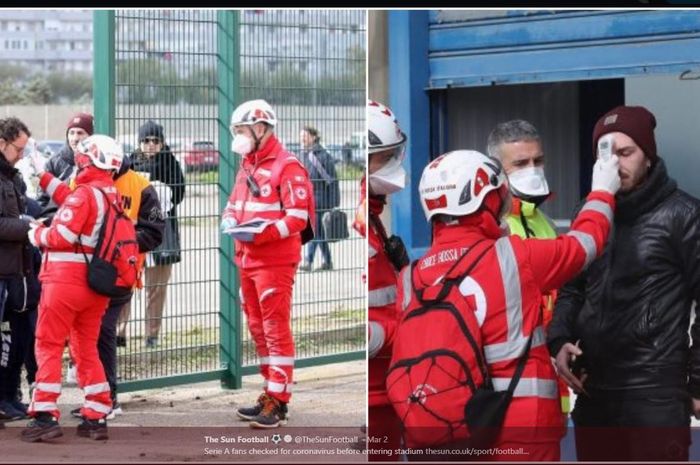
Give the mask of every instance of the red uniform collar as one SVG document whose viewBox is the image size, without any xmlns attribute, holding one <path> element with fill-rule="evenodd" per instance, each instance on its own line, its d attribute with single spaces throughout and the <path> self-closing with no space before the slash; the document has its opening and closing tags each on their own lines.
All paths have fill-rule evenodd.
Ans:
<svg viewBox="0 0 700 465">
<path fill-rule="evenodd" d="M 75 179 L 76 185 L 86 184 L 95 181 L 103 181 L 108 182 L 112 181 L 112 173 L 92 166 L 88 166 L 88 167 L 80 171 L 77 175 Z"/>
<path fill-rule="evenodd" d="M 457 242 L 461 243 L 474 241 L 485 237 L 496 240 L 503 234 L 498 224 L 490 213 L 482 211 L 478 213 L 460 218 L 455 224 L 449 224 L 438 222 L 434 223 L 433 230 L 433 246 L 438 245 L 443 245 Z"/>
<path fill-rule="evenodd" d="M 274 158 L 278 153 L 281 147 L 281 143 L 276 137 L 273 132 L 262 147 L 260 147 L 258 151 L 251 153 L 244 157 L 245 161 L 253 165 L 259 165 L 263 161 L 269 158 Z"/>
</svg>

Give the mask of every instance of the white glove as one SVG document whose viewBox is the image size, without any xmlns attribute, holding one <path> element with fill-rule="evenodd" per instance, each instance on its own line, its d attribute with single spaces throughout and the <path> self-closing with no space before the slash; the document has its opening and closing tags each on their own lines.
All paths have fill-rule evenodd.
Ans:
<svg viewBox="0 0 700 465">
<path fill-rule="evenodd" d="M 618 156 L 614 155 L 607 160 L 599 158 L 594 165 L 592 176 L 592 191 L 600 190 L 608 192 L 614 196 L 621 186 L 621 182 L 619 174 L 619 160 Z"/>
<path fill-rule="evenodd" d="M 33 246 L 38 247 L 38 246 L 36 242 L 36 231 L 40 224 L 36 223 L 34 224 L 30 224 L 30 228 L 27 233 L 27 238 L 28 236 L 29 241 Z"/>
<path fill-rule="evenodd" d="M 221 223 L 220 228 L 222 232 L 224 232 L 228 229 L 231 228 L 236 227 L 238 223 L 235 219 L 231 218 L 224 218 Z"/>
<path fill-rule="evenodd" d="M 27 160 L 28 165 L 33 172 L 33 176 L 37 176 L 45 171 L 45 167 L 46 161 L 42 154 L 37 150 L 35 140 L 32 138 L 30 138 L 27 143 L 25 147 L 24 156 Z"/>
<path fill-rule="evenodd" d="M 161 206 L 161 210 L 165 216 L 173 207 L 172 196 L 172 191 L 169 186 L 159 181 L 151 181 L 150 183 L 152 187 L 156 190 Z"/>
</svg>

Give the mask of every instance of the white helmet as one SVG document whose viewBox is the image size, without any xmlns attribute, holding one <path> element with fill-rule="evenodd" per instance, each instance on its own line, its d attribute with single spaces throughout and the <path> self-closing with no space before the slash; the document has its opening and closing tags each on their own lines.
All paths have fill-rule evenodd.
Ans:
<svg viewBox="0 0 700 465">
<path fill-rule="evenodd" d="M 277 125 L 277 121 L 275 113 L 271 106 L 264 100 L 259 99 L 244 102 L 237 107 L 232 114 L 230 124 L 232 130 L 234 126 L 243 125 L 253 125 L 259 122 L 263 122 L 273 126 Z"/>
<path fill-rule="evenodd" d="M 499 161 L 474 150 L 460 150 L 445 153 L 427 165 L 423 172 L 419 186 L 419 193 L 424 212 L 429 222 L 434 215 L 443 214 L 453 216 L 466 216 L 479 210 L 489 192 L 500 189 L 506 183 L 506 177 Z"/>
<path fill-rule="evenodd" d="M 81 154 L 88 156 L 91 160 L 93 165 L 100 169 L 110 171 L 118 171 L 122 165 L 124 157 L 122 146 L 117 141 L 110 137 L 105 135 L 92 135 L 79 142 L 76 151 L 76 155 Z"/>
<path fill-rule="evenodd" d="M 407 182 L 407 176 L 402 164 L 405 153 L 406 136 L 401 130 L 392 111 L 388 107 L 368 99 L 367 107 L 368 141 L 369 145 L 368 150 L 370 157 L 372 154 L 389 152 L 390 155 L 379 169 L 369 174 L 369 182 L 372 194 L 387 195 L 398 191 L 404 188 Z"/>
<path fill-rule="evenodd" d="M 402 146 L 406 143 L 406 135 L 402 132 L 392 111 L 384 105 L 375 101 L 367 100 L 368 144 L 370 154 Z"/>
</svg>

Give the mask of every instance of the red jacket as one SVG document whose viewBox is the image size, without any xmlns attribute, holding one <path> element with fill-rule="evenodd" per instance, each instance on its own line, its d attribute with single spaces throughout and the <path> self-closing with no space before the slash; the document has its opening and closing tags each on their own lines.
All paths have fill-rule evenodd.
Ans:
<svg viewBox="0 0 700 465">
<path fill-rule="evenodd" d="M 369 196 L 369 222 L 366 228 L 368 232 L 368 266 L 369 278 L 368 282 L 369 330 L 370 349 L 376 346 L 375 353 L 370 353 L 368 372 L 368 400 L 369 406 L 373 406 L 389 404 L 386 392 L 385 380 L 390 363 L 393 337 L 398 323 L 398 315 L 396 307 L 397 284 L 398 274 L 385 252 L 382 238 L 377 227 L 372 221 L 380 222 L 379 218 L 384 206 L 384 198 Z"/>
<path fill-rule="evenodd" d="M 235 239 L 235 264 L 241 268 L 251 268 L 278 265 L 297 264 L 301 257 L 301 233 L 310 220 L 314 225 L 313 193 L 306 169 L 296 158 L 285 149 L 273 134 L 260 150 L 243 157 L 231 195 L 222 214 L 222 218 L 232 218 L 240 224 L 256 218 L 275 221 L 261 233 L 257 235 L 254 242 L 242 242 Z M 286 163 L 280 174 L 279 190 L 270 184 L 270 180 L 273 168 L 276 162 Z M 260 188 L 260 197 L 254 197 L 247 184 L 246 170 L 251 175 Z"/>
<path fill-rule="evenodd" d="M 480 240 L 485 238 L 493 245 L 460 286 L 460 291 L 471 307 L 475 309 L 481 330 L 485 356 L 496 390 L 506 390 L 528 338 L 533 335 L 532 345 L 525 368 L 505 417 L 502 441 L 558 441 L 564 432 L 556 375 L 547 349 L 540 306 L 543 294 L 559 287 L 579 273 L 602 251 L 610 229 L 614 200 L 612 195 L 599 191 L 589 194 L 587 203 L 574 221 L 570 233 L 551 240 L 523 239 L 516 236 L 500 237 L 501 232 L 492 215 L 484 213 L 464 218 L 454 225 L 437 223 L 434 228 L 434 239 L 431 248 L 416 264 L 421 282 L 433 283 L 445 273 L 455 261 Z M 402 272 L 399 288 L 399 305 L 403 310 L 410 302 L 409 298 L 404 301 L 405 291 L 410 285 L 410 267 Z"/>
<path fill-rule="evenodd" d="M 75 283 L 82 279 L 87 283 L 87 266 L 83 252 L 90 258 L 98 239 L 99 230 L 104 220 L 108 206 L 104 197 L 100 192 L 92 188 L 97 187 L 105 191 L 112 202 L 119 199 L 111 173 L 90 167 L 80 172 L 76 178 L 77 190 L 66 189 L 60 180 L 47 172 L 41 179 L 41 186 L 59 207 L 53 219 L 50 227 L 42 226 L 35 229 L 29 240 L 36 246 L 44 249 L 42 267 L 40 275 L 41 281 L 47 283 Z"/>
</svg>

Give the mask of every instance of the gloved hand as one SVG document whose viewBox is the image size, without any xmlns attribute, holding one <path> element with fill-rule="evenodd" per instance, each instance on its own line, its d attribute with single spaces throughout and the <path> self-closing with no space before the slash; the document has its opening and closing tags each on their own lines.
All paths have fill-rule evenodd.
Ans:
<svg viewBox="0 0 700 465">
<path fill-rule="evenodd" d="M 221 223 L 220 228 L 222 233 L 226 231 L 227 229 L 235 227 L 238 224 L 236 220 L 232 218 L 224 218 Z"/>
<path fill-rule="evenodd" d="M 38 177 L 45 172 L 46 160 L 40 152 L 36 147 L 36 143 L 34 139 L 30 138 L 25 146 L 25 150 L 24 155 L 27 159 L 29 166 L 33 172 L 32 175 Z"/>
<path fill-rule="evenodd" d="M 600 190 L 608 192 L 614 196 L 621 186 L 621 182 L 619 174 L 619 157 L 613 154 L 608 161 L 601 158 L 599 158 L 594 165 L 592 177 L 592 191 Z"/>
<path fill-rule="evenodd" d="M 41 226 L 37 223 L 32 223 L 34 224 L 30 224 L 30 228 L 27 233 L 27 238 L 28 236 L 29 241 L 33 246 L 38 247 L 37 243 L 36 242 L 36 230 L 44 226 Z"/>
</svg>

